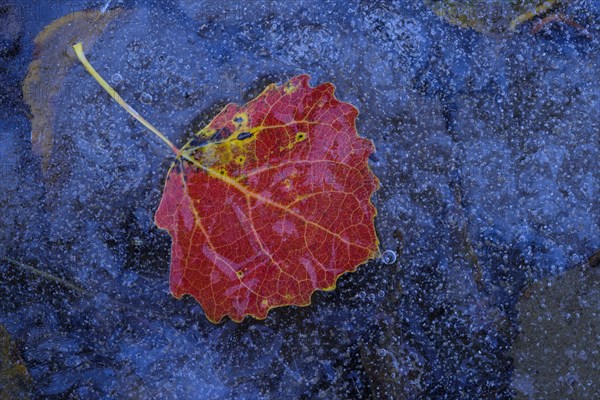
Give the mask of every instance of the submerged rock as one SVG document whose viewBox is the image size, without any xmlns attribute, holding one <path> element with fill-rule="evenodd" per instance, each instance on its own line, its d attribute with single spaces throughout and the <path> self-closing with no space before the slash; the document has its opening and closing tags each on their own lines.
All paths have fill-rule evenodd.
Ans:
<svg viewBox="0 0 600 400">
<path fill-rule="evenodd" d="M 69 14 L 54 21 L 36 36 L 35 43 L 36 47 L 35 58 L 29 66 L 27 75 L 23 83 L 23 98 L 30 108 L 32 117 L 32 133 L 31 138 L 33 150 L 43 159 L 43 169 L 47 170 L 56 140 L 54 136 L 56 113 L 56 105 L 59 96 L 70 96 L 69 89 L 63 87 L 64 78 L 75 63 L 76 57 L 71 47 L 74 42 L 82 40 L 89 48 L 97 40 L 109 23 L 122 14 L 123 10 L 117 9 L 105 12 L 93 10 L 81 11 Z"/>
<path fill-rule="evenodd" d="M 524 293 L 517 306 L 519 314 L 520 332 L 511 351 L 514 362 L 514 371 L 511 384 L 519 399 L 541 398 L 548 399 L 600 399 L 600 353 L 599 349 L 600 327 L 600 252 L 589 261 L 558 276 L 546 278 L 530 286 Z"/>
</svg>

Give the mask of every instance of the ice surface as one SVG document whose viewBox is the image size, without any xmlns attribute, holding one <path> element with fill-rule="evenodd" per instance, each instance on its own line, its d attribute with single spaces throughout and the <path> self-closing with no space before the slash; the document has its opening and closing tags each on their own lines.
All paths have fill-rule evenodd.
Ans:
<svg viewBox="0 0 600 400">
<path fill-rule="evenodd" d="M 590 1 L 574 2 L 555 11 L 584 25 L 587 34 L 566 23 L 552 23 L 534 35 L 528 22 L 513 32 L 485 34 L 451 25 L 419 2 L 251 1 L 165 1 L 111 2 L 110 7 L 124 6 L 131 11 L 111 27 L 87 54 L 93 64 L 137 110 L 179 145 L 229 102 L 247 102 L 271 82 L 282 82 L 299 73 L 312 74 L 312 84 L 334 82 L 337 97 L 359 108 L 358 131 L 377 145 L 372 167 L 382 184 L 374 199 L 379 211 L 376 223 L 382 248 L 397 253 L 396 263 L 373 262 L 340 279 L 336 291 L 314 294 L 311 307 L 273 309 L 267 320 L 211 325 L 193 299 L 174 300 L 168 293 L 169 237 L 152 224 L 170 159 L 169 151 L 114 103 L 78 64 L 73 66 L 56 101 L 55 146 L 49 171 L 44 172 L 29 143 L 30 127 L 18 89 L 33 55 L 33 36 L 54 19 L 85 7 L 103 7 L 105 2 L 73 1 L 23 5 L 9 1 L 9 7 L 18 7 L 23 29 L 11 37 L 19 51 L 0 54 L 6 91 L 0 98 L 0 257 L 0 321 L 16 341 L 41 397 L 104 398 L 508 398 L 517 393 L 539 393 L 539 382 L 513 369 L 511 347 L 520 333 L 516 304 L 527 285 L 559 274 L 583 262 L 600 248 L 599 178 L 600 4 Z M 562 361 L 598 356 L 598 343 L 567 353 Z M 13 262 L 9 258 L 54 275 L 53 280 Z"/>
</svg>

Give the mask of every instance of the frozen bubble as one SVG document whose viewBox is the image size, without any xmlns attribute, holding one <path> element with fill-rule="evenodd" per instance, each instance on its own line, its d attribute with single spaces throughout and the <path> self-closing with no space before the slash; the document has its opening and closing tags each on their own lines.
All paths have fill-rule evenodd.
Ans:
<svg viewBox="0 0 600 400">
<path fill-rule="evenodd" d="M 391 250 L 387 250 L 385 251 L 384 251 L 381 257 L 382 262 L 387 265 L 388 265 L 392 264 L 396 262 L 397 256 L 395 252 Z"/>
<path fill-rule="evenodd" d="M 153 99 L 151 95 L 146 92 L 143 92 L 140 96 L 139 101 L 144 104 L 149 104 L 151 103 Z"/>
<path fill-rule="evenodd" d="M 112 75 L 110 80 L 112 85 L 118 85 L 123 79 L 123 78 L 120 73 L 116 73 Z"/>
</svg>

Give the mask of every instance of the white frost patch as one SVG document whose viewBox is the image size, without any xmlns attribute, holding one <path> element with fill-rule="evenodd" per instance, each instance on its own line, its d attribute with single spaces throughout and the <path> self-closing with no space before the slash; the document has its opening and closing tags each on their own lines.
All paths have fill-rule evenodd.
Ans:
<svg viewBox="0 0 600 400">
<path fill-rule="evenodd" d="M 244 286 L 250 290 L 256 290 L 258 287 L 260 282 L 259 279 L 255 278 L 251 279 L 249 279 L 242 281 L 244 282 Z"/>
<path fill-rule="evenodd" d="M 194 227 L 196 222 L 195 217 L 192 211 L 193 203 L 192 205 L 192 200 L 188 198 L 187 204 L 179 208 L 178 210 L 183 220 L 186 231 L 192 231 Z"/>
<path fill-rule="evenodd" d="M 277 221 L 273 225 L 273 231 L 278 234 L 283 236 L 284 235 L 294 235 L 296 236 L 298 232 L 294 223 L 285 219 Z"/>
<path fill-rule="evenodd" d="M 171 289 L 174 293 L 178 287 L 179 289 L 182 285 L 184 273 L 183 275 L 183 269 L 181 268 L 172 268 L 170 275 Z"/>
<path fill-rule="evenodd" d="M 529 376 L 517 373 L 516 373 L 512 381 L 511 386 L 515 389 L 521 393 L 527 395 L 529 398 L 535 394 L 535 389 L 532 380 Z"/>
<path fill-rule="evenodd" d="M 215 284 L 219 282 L 221 280 L 222 276 L 223 275 L 215 270 L 212 270 L 210 276 L 210 280 L 211 284 Z"/>
<path fill-rule="evenodd" d="M 315 288 L 317 287 L 317 278 L 315 270 L 313 264 L 309 259 L 305 258 L 301 258 L 300 261 L 303 267 L 304 267 L 308 274 L 311 281 L 312 286 Z"/>
<path fill-rule="evenodd" d="M 238 290 L 238 295 L 233 299 L 232 304 L 233 306 L 239 314 L 245 314 L 246 310 L 247 310 L 250 298 L 250 291 L 246 290 L 241 290 L 243 286 L 239 285 L 232 291 Z M 231 290 L 231 289 L 227 291 L 229 292 Z M 229 293 L 226 294 L 229 295 Z"/>
<path fill-rule="evenodd" d="M 210 260 L 211 260 L 218 269 L 226 276 L 231 280 L 237 280 L 237 275 L 235 271 L 239 269 L 236 264 L 217 253 L 208 245 L 204 245 L 202 249 L 203 254 Z"/>
</svg>

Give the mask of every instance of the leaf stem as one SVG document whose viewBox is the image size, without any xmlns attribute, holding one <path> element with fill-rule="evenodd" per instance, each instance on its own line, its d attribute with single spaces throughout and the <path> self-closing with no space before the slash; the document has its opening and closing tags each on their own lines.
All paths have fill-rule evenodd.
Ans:
<svg viewBox="0 0 600 400">
<path fill-rule="evenodd" d="M 509 26 L 509 30 L 514 31 L 518 26 L 527 21 L 539 15 L 544 13 L 554 6 L 557 2 L 557 0 L 548 0 L 537 6 L 535 8 L 533 11 L 528 11 L 521 14 L 515 18 L 511 21 Z"/>
<path fill-rule="evenodd" d="M 164 135 L 156 128 L 145 119 L 136 111 L 124 101 L 121 97 L 99 74 L 88 61 L 83 51 L 82 43 L 79 42 L 72 46 L 78 58 L 88 72 L 108 93 L 120 106 L 152 132 L 158 136 L 163 142 L 167 144 L 176 155 L 179 153 L 179 149 Z"/>
<path fill-rule="evenodd" d="M 28 272 L 32 273 L 41 277 L 45 279 L 53 281 L 77 292 L 87 294 L 88 292 L 84 289 L 73 283 L 67 280 L 48 272 L 42 270 L 32 266 L 26 264 L 14 259 L 6 257 L 0 257 L 0 261 L 1 260 L 20 268 Z"/>
</svg>

